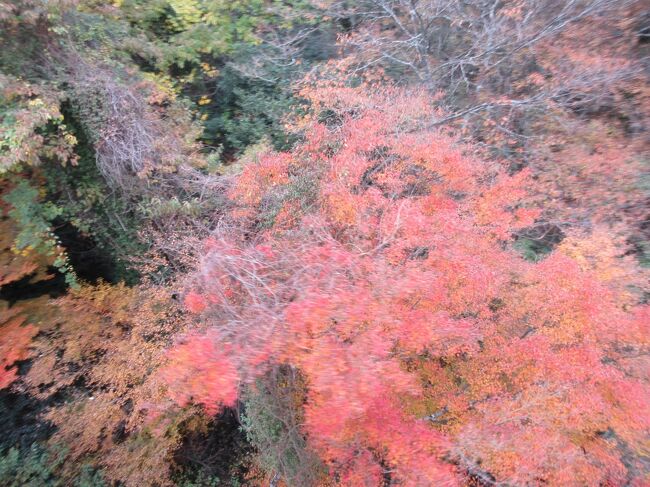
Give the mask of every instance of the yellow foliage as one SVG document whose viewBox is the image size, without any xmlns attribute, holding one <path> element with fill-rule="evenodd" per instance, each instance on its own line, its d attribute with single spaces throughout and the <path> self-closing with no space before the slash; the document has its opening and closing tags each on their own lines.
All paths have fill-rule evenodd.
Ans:
<svg viewBox="0 0 650 487">
<path fill-rule="evenodd" d="M 201 8 L 200 2 L 196 0 L 168 0 L 170 6 L 174 11 L 176 15 L 176 18 L 175 22 L 176 26 L 182 29 L 186 29 L 193 24 L 199 23 L 202 19 L 203 15 Z"/>
</svg>

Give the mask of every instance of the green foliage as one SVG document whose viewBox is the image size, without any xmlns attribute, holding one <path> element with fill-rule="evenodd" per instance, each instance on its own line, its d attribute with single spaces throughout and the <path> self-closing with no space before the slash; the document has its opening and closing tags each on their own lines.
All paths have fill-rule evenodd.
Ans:
<svg viewBox="0 0 650 487">
<path fill-rule="evenodd" d="M 149 72 L 159 83 L 172 87 L 177 93 L 194 101 L 205 130 L 203 140 L 212 147 L 221 147 L 227 157 L 241 153 L 246 147 L 257 142 L 264 136 L 270 137 L 276 149 L 286 149 L 291 142 L 283 128 L 283 118 L 297 104 L 290 87 L 292 82 L 308 70 L 312 61 L 324 60 L 333 54 L 334 33 L 320 13 L 306 1 L 291 2 L 252 0 L 224 1 L 187 0 L 125 0 L 119 3 L 119 14 L 133 26 L 131 41 L 125 43 L 143 69 Z M 276 46 L 294 37 L 302 39 L 294 44 L 289 40 L 284 48 Z M 321 32 L 325 32 L 330 43 L 323 42 Z M 265 36 L 269 36 L 274 42 L 266 42 Z M 297 33 L 310 31 L 309 35 Z M 321 23 L 324 27 L 314 28 Z"/>
<path fill-rule="evenodd" d="M 49 88 L 51 87 L 32 85 L 15 78 L 11 78 L 0 74 L 0 174 L 20 169 L 22 165 L 36 166 L 45 161 L 55 161 L 63 165 L 75 162 L 74 151 L 76 140 L 63 123 L 63 117 L 59 110 L 59 96 Z"/>
<path fill-rule="evenodd" d="M 269 473 L 278 474 L 290 485 L 301 486 L 312 485 L 314 478 L 323 472 L 324 467 L 318 458 L 308 448 L 300 427 L 303 414 L 302 410 L 306 389 L 306 385 L 297 371 L 286 367 L 280 367 L 263 378 L 256 381 L 255 387 L 248 391 L 245 402 L 245 411 L 241 418 L 242 426 L 250 443 L 257 449 L 260 466 Z"/>
<path fill-rule="evenodd" d="M 520 253 L 524 259 L 535 262 L 541 260 L 546 255 L 552 251 L 552 247 L 547 246 L 544 242 L 525 237 L 521 237 L 516 240 L 513 245 L 514 249 Z"/>
<path fill-rule="evenodd" d="M 13 446 L 0 456 L 0 485 L 7 487 L 62 487 L 68 485 L 75 487 L 102 487 L 106 486 L 101 472 L 88 465 L 82 466 L 78 477 L 70 482 L 61 478 L 57 472 L 65 464 L 66 450 L 59 447 L 47 449 L 35 442 L 29 449 L 22 450 Z"/>
<path fill-rule="evenodd" d="M 297 102 L 285 88 L 276 80 L 291 78 L 290 72 L 275 78 L 276 82 L 270 82 L 245 76 L 231 66 L 226 66 L 217 80 L 215 90 L 221 95 L 209 104 L 198 108 L 203 114 L 205 131 L 203 138 L 210 145 L 223 147 L 226 154 L 240 153 L 248 146 L 256 143 L 265 137 L 269 137 L 277 150 L 285 149 L 292 143 L 283 127 L 283 119 Z"/>
<path fill-rule="evenodd" d="M 268 25 L 288 29 L 294 26 L 296 18 L 303 21 L 297 13 L 309 10 L 307 1 L 298 1 L 291 4 L 277 0 L 268 1 L 260 0 L 219 0 L 215 1 L 203 0 L 124 0 L 118 3 L 123 18 L 143 31 L 156 46 L 159 53 L 158 61 L 159 68 L 165 71 L 175 66 L 182 69 L 192 69 L 194 64 L 200 63 L 205 55 L 217 57 L 231 54 L 239 43 L 258 45 L 261 41 L 257 31 L 263 26 Z"/>
<path fill-rule="evenodd" d="M 21 180 L 12 191 L 7 194 L 3 199 L 12 206 L 9 215 L 22 227 L 16 238 L 15 245 L 18 250 L 29 248 L 48 255 L 53 255 L 57 242 L 51 231 L 50 222 L 61 214 L 61 209 L 50 203 L 39 204 L 39 192 L 25 180 Z"/>
<path fill-rule="evenodd" d="M 280 439 L 283 431 L 283 424 L 281 420 L 273 416 L 271 412 L 267 410 L 265 402 L 265 397 L 268 392 L 263 389 L 256 394 L 252 394 L 246 402 L 246 412 L 242 419 L 243 427 L 247 435 L 248 440 L 253 444 L 259 446 L 277 443 Z M 265 464 L 273 469 L 277 463 L 267 450 L 262 450 L 261 453 L 265 460 Z M 295 455 L 289 455 L 289 459 L 291 463 L 295 463 Z"/>
<path fill-rule="evenodd" d="M 102 472 L 88 465 L 84 465 L 81 471 L 79 476 L 76 480 L 74 484 L 75 487 L 104 487 L 106 484 L 103 477 Z"/>
<path fill-rule="evenodd" d="M 8 487 L 49 487 L 62 486 L 63 484 L 55 474 L 56 469 L 62 465 L 64 456 L 60 451 L 58 455 L 53 456 L 37 444 L 33 444 L 30 449 L 23 451 L 17 448 L 11 448 L 0 457 L 0 485 Z"/>
<path fill-rule="evenodd" d="M 650 240 L 646 239 L 641 236 L 635 236 L 629 240 L 631 244 L 640 266 L 646 268 L 650 268 Z"/>
<path fill-rule="evenodd" d="M 76 275 L 69 262 L 67 255 L 61 246 L 58 237 L 52 232 L 52 222 L 62 214 L 62 209 L 50 202 L 41 202 L 38 190 L 30 185 L 27 180 L 18 180 L 16 187 L 2 198 L 13 207 L 8 214 L 17 224 L 19 228 L 14 244 L 14 251 L 25 253 L 31 251 L 54 258 L 53 264 L 65 277 L 66 282 L 73 287 L 78 286 Z"/>
<path fill-rule="evenodd" d="M 521 254 L 524 259 L 535 262 L 540 261 L 551 253 L 560 242 L 564 239 L 565 235 L 561 228 L 552 224 L 540 223 L 523 230 L 518 233 L 512 247 Z"/>
<path fill-rule="evenodd" d="M 640 231 L 640 235 L 631 237 L 632 243 L 635 248 L 638 260 L 642 267 L 650 268 L 650 238 L 646 229 L 646 232 Z M 647 197 L 650 201 L 650 157 L 644 157 L 642 160 L 642 166 L 643 170 L 638 179 L 637 185 Z M 641 229 L 644 229 L 644 223 L 640 222 Z"/>
<path fill-rule="evenodd" d="M 44 187 L 48 200 L 52 201 L 60 210 L 60 219 L 69 222 L 84 235 L 88 236 L 95 241 L 100 251 L 113 261 L 114 273 L 114 281 L 123 280 L 131 284 L 138 279 L 137 273 L 129 266 L 128 258 L 141 254 L 147 248 L 138 240 L 137 231 L 143 220 L 131 207 L 130 202 L 110 189 L 95 164 L 94 152 L 84 132 L 77 127 L 71 116 L 69 123 L 78 139 L 77 152 L 80 158 L 77 165 L 63 168 L 52 165 L 44 166 L 43 171 L 45 178 Z"/>
</svg>

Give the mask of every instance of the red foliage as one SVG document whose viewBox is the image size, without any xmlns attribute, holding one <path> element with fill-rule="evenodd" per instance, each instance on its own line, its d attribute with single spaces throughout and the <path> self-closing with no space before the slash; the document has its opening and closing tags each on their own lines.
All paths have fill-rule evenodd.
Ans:
<svg viewBox="0 0 650 487">
<path fill-rule="evenodd" d="M 642 448 L 650 426 L 648 383 L 642 365 L 628 359 L 648 347 L 647 308 L 633 314 L 619 307 L 617 295 L 567 257 L 557 254 L 538 264 L 523 261 L 505 245 L 514 227 L 529 225 L 535 214 L 517 206 L 527 174 L 511 177 L 491 172 L 480 162 L 467 157 L 451 137 L 418 126 L 429 112 L 422 98 L 391 90 L 356 100 L 347 89 L 333 100 L 343 125 L 329 128 L 312 122 L 303 143 L 290 154 L 271 154 L 248 166 L 230 194 L 237 205 L 229 231 L 209 241 L 200 274 L 187 300 L 188 308 L 201 314 L 210 329 L 171 350 L 169 370 L 171 392 L 181 404 L 192 400 L 212 409 L 235 401 L 239 382 L 250 383 L 275 364 L 287 364 L 303 372 L 308 386 L 304 431 L 311 445 L 346 485 L 380 485 L 385 466 L 402 485 L 455 485 L 468 475 L 516 484 L 586 485 L 620 485 L 623 479 L 643 479 Z"/>
<path fill-rule="evenodd" d="M 185 298 L 185 305 L 187 309 L 193 313 L 200 313 L 206 309 L 207 304 L 204 298 L 200 295 L 194 292 L 189 292 Z"/>
<path fill-rule="evenodd" d="M 192 336 L 187 339 L 185 343 L 179 345 L 170 353 L 168 366 L 163 370 L 162 374 L 175 392 L 171 397 L 180 404 L 185 404 L 191 401 L 205 404 L 208 411 L 215 412 L 223 405 L 232 406 L 237 398 L 237 390 L 238 374 L 232 363 L 226 350 L 218 350 L 214 340 L 209 337 L 201 336 Z M 184 366 L 187 362 L 196 363 L 190 373 Z M 173 387 L 177 384 L 182 384 L 182 387 Z"/>
<path fill-rule="evenodd" d="M 18 361 L 27 359 L 29 356 L 29 352 L 28 348 L 33 337 L 38 333 L 38 329 L 31 325 L 24 325 L 25 318 L 21 316 L 17 316 L 18 310 L 0 312 L 0 389 L 8 387 L 16 378 L 17 370 L 14 364 Z"/>
</svg>

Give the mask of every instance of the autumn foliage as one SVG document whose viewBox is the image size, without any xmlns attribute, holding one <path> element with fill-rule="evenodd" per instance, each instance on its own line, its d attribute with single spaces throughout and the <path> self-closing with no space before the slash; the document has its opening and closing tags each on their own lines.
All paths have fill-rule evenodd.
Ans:
<svg viewBox="0 0 650 487">
<path fill-rule="evenodd" d="M 293 487 L 563 486 L 650 487 L 650 238 L 648 165 L 650 14 L 641 0 L 303 0 L 297 1 L 123 0 L 0 0 L 0 485 L 246 486 Z"/>
<path fill-rule="evenodd" d="M 648 346 L 648 308 L 621 309 L 616 293 L 559 251 L 538 264 L 522 260 L 508 245 L 513 230 L 532 224 L 537 212 L 518 206 L 528 180 L 525 171 L 510 177 L 469 156 L 452 137 L 425 127 L 431 113 L 424 97 L 388 88 L 361 96 L 352 89 L 331 87 L 326 96 L 331 108 L 328 119 L 308 122 L 303 143 L 290 153 L 268 153 L 246 168 L 229 193 L 234 204 L 229 225 L 206 243 L 202 267 L 185 299 L 188 310 L 198 314 L 205 326 L 172 350 L 166 372 L 174 398 L 180 403 L 197 402 L 210 410 L 235 403 L 236 392 L 281 363 L 302 371 L 308 384 L 303 433 L 341 485 L 381 485 L 386 476 L 405 485 L 455 485 L 468 480 L 523 485 L 618 485 L 648 482 L 643 466 L 650 422 L 646 365 L 639 352 Z"/>
<path fill-rule="evenodd" d="M 0 314 L 0 389 L 7 387 L 17 378 L 17 369 L 15 365 L 17 361 L 24 360 L 29 357 L 29 346 L 32 339 L 38 330 L 35 326 L 24 324 L 25 317 L 20 315 L 18 309 L 1 311 Z"/>
</svg>

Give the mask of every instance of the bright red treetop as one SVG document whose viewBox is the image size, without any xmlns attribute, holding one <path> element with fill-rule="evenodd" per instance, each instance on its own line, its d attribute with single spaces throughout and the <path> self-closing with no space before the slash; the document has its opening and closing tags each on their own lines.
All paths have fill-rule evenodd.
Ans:
<svg viewBox="0 0 650 487">
<path fill-rule="evenodd" d="M 178 402 L 196 401 L 210 408 L 234 403 L 239 383 L 250 383 L 274 364 L 287 364 L 302 371 L 309 387 L 303 432 L 343 485 L 381 485 L 386 470 L 404 486 L 456 485 L 469 477 L 519 484 L 582 485 L 621 485 L 628 480 L 644 481 L 642 457 L 650 424 L 647 378 L 643 362 L 633 358 L 648 344 L 647 308 L 633 314 L 618 308 L 616 296 L 564 255 L 553 255 L 540 264 L 527 263 L 506 248 L 512 229 L 532 223 L 535 213 L 517 206 L 527 174 L 505 176 L 466 156 L 453 138 L 425 128 L 430 112 L 423 97 L 394 90 L 354 98 L 354 90 L 327 88 L 331 109 L 326 120 L 309 123 L 304 142 L 291 153 L 269 154 L 247 166 L 230 193 L 235 205 L 229 229 L 207 242 L 202 269 L 185 301 L 189 310 L 200 314 L 210 331 L 190 337 L 173 351 L 168 371 L 172 393 Z"/>
</svg>

